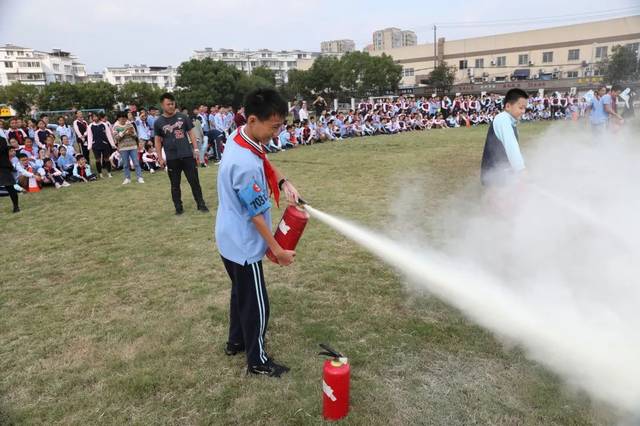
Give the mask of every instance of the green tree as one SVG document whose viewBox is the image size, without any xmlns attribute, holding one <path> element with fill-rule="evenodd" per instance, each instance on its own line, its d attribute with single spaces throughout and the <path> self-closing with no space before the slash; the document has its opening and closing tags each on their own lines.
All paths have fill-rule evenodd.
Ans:
<svg viewBox="0 0 640 426">
<path fill-rule="evenodd" d="M 637 52 L 632 49 L 631 46 L 623 46 L 617 45 L 612 50 L 612 54 L 605 60 L 598 65 L 601 70 L 607 83 L 616 84 L 640 78 L 640 60 Z"/>
<path fill-rule="evenodd" d="M 68 82 L 54 82 L 43 87 L 38 96 L 38 105 L 40 110 L 65 110 L 70 109 L 74 106 L 77 106 L 79 98 L 79 86 Z"/>
<path fill-rule="evenodd" d="M 328 97 L 335 97 L 341 94 L 342 90 L 341 85 L 340 63 L 338 59 L 334 57 L 329 57 L 319 56 L 313 63 L 311 67 L 307 72 L 305 82 L 308 90 L 316 94 L 322 94 Z"/>
<path fill-rule="evenodd" d="M 23 84 L 19 82 L 15 82 L 0 89 L 0 103 L 5 103 L 10 105 L 15 109 L 18 114 L 28 114 L 32 106 L 36 103 L 39 91 L 37 87 L 30 85 Z"/>
<path fill-rule="evenodd" d="M 308 87 L 307 81 L 308 75 L 308 71 L 295 69 L 288 70 L 287 83 L 283 85 L 280 89 L 283 95 L 287 99 L 292 99 L 301 96 L 307 98 L 311 97 L 311 93 Z"/>
<path fill-rule="evenodd" d="M 145 82 L 133 82 L 131 81 L 126 83 L 118 89 L 117 100 L 128 106 L 129 105 L 135 105 L 141 108 L 147 108 L 153 105 L 157 105 L 159 102 L 159 98 L 163 92 L 163 90 L 156 86 Z"/>
<path fill-rule="evenodd" d="M 450 67 L 443 61 L 439 63 L 429 75 L 426 83 L 436 90 L 437 93 L 446 93 L 450 90 L 453 85 L 455 78 L 456 71 L 455 67 Z"/>
<path fill-rule="evenodd" d="M 276 76 L 274 71 L 268 68 L 260 66 L 253 69 L 251 73 L 252 76 L 258 77 L 270 83 L 272 85 L 269 87 L 275 87 L 276 83 Z"/>
<path fill-rule="evenodd" d="M 237 83 L 234 92 L 234 97 L 231 105 L 237 109 L 243 102 L 247 94 L 253 90 L 260 88 L 273 88 L 274 86 L 271 80 L 268 80 L 261 76 L 255 74 L 247 75 L 243 73 Z"/>
<path fill-rule="evenodd" d="M 116 100 L 117 90 L 115 86 L 107 82 L 86 82 L 77 84 L 78 90 L 78 107 L 84 109 L 96 109 L 100 108 L 109 111 L 113 110 Z"/>
<path fill-rule="evenodd" d="M 191 109 L 201 104 L 213 105 L 214 104 L 221 104 L 230 105 L 234 99 L 234 94 L 238 81 L 242 75 L 241 71 L 220 61 L 215 61 L 210 58 L 200 60 L 194 59 L 182 63 L 178 68 L 178 76 L 176 82 L 177 89 L 176 94 L 177 99 L 180 106 Z"/>
<path fill-rule="evenodd" d="M 374 58 L 367 53 L 359 52 L 350 52 L 341 57 L 337 71 L 340 75 L 340 85 L 344 92 L 344 95 L 357 97 L 361 97 L 367 89 L 367 83 L 366 76 L 371 74 L 373 70 L 371 69 Z"/>
<path fill-rule="evenodd" d="M 373 95 L 381 95 L 389 92 L 393 92 L 397 90 L 402 76 L 402 66 L 394 62 L 392 57 L 383 53 L 381 56 L 377 56 L 371 57 L 364 71 L 362 88 L 364 92 Z"/>
</svg>

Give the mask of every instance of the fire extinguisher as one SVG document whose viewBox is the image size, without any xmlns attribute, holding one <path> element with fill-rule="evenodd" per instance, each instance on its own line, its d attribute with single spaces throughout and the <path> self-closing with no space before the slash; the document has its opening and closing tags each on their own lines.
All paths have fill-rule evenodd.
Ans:
<svg viewBox="0 0 640 426">
<path fill-rule="evenodd" d="M 319 346 L 325 350 L 318 355 L 325 355 L 333 358 L 325 360 L 323 368 L 323 379 L 322 383 L 323 397 L 323 417 L 327 420 L 339 420 L 343 418 L 348 414 L 349 408 L 350 367 L 346 357 L 325 344 Z"/>
<path fill-rule="evenodd" d="M 294 250 L 301 237 L 309 218 L 308 212 L 304 209 L 305 201 L 299 198 L 298 205 L 294 205 L 287 207 L 278 226 L 274 235 L 275 239 L 282 248 L 286 250 Z M 270 248 L 265 255 L 273 262 L 278 263 L 277 259 Z"/>
</svg>

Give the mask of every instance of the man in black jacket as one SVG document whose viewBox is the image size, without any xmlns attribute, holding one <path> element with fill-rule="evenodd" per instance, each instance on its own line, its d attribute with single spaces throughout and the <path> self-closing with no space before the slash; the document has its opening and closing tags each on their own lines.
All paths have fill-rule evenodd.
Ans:
<svg viewBox="0 0 640 426">
<path fill-rule="evenodd" d="M 11 148 L 4 137 L 0 136 L 0 187 L 4 187 L 11 199 L 13 204 L 13 213 L 16 213 L 20 211 L 18 203 L 18 195 L 14 186 L 15 184 L 15 179 L 13 175 L 14 168 L 9 156 L 9 151 Z"/>
</svg>

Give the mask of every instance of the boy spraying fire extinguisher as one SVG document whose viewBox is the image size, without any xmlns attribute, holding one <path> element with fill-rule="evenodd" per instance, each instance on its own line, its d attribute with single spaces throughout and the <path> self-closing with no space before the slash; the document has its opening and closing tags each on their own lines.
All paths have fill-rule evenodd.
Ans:
<svg viewBox="0 0 640 426">
<path fill-rule="evenodd" d="M 297 190 L 266 157 L 264 145 L 276 136 L 288 112 L 287 104 L 274 89 L 259 89 L 248 94 L 245 100 L 245 113 L 247 122 L 229 137 L 219 169 L 217 182 L 218 202 L 215 230 L 216 243 L 225 267 L 232 282 L 230 305 L 229 335 L 225 353 L 230 356 L 246 351 L 247 373 L 277 377 L 290 370 L 285 366 L 277 363 L 267 354 L 264 343 L 269 317 L 269 302 L 263 273 L 262 260 L 268 248 L 283 267 L 294 262 L 295 252 L 291 250 L 284 250 L 271 233 L 270 194 L 278 204 L 281 190 L 289 203 L 297 203 L 299 198 Z"/>
</svg>

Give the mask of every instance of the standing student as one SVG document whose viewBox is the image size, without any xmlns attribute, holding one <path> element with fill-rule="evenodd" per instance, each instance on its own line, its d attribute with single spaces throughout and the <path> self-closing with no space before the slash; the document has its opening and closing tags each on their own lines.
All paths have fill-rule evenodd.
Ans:
<svg viewBox="0 0 640 426">
<path fill-rule="evenodd" d="M 198 176 L 197 163 L 199 152 L 192 122 L 186 115 L 176 112 L 175 97 L 170 93 L 164 93 L 160 99 L 164 113 L 157 118 L 154 124 L 155 143 L 156 151 L 160 156 L 158 160 L 160 166 L 164 167 L 165 161 L 160 155 L 164 146 L 170 182 L 172 198 L 177 216 L 184 212 L 182 201 L 180 185 L 183 171 L 190 186 L 199 211 L 204 212 L 209 212 L 204 200 Z"/>
<path fill-rule="evenodd" d="M 68 125 L 67 124 L 64 116 L 60 116 L 59 118 L 58 116 L 58 125 L 55 132 L 58 137 L 61 141 L 63 136 L 67 136 L 71 142 L 73 139 L 74 132 L 72 128 Z"/>
<path fill-rule="evenodd" d="M 14 186 L 16 182 L 14 175 L 14 167 L 9 156 L 9 152 L 10 148 L 5 137 L 0 137 L 0 187 L 4 187 L 11 199 L 13 207 L 13 213 L 20 212 L 17 192 Z"/>
<path fill-rule="evenodd" d="M 122 185 L 126 185 L 131 183 L 131 171 L 130 164 L 133 164 L 136 172 L 137 182 L 140 184 L 144 183 L 142 172 L 138 156 L 138 139 L 133 122 L 127 121 L 127 115 L 123 110 L 117 114 L 117 120 L 113 127 L 114 138 L 117 144 L 117 148 L 120 154 L 123 166 L 123 170 L 125 178 Z"/>
<path fill-rule="evenodd" d="M 93 120 L 88 129 L 88 149 L 93 151 L 96 162 L 96 170 L 100 177 L 103 177 L 102 170 L 106 168 L 108 177 L 112 178 L 111 169 L 111 164 L 109 160 L 111 154 L 113 150 L 117 149 L 112 134 L 112 129 L 106 122 L 101 120 L 106 117 L 104 113 L 93 115 Z"/>
<path fill-rule="evenodd" d="M 219 170 L 217 184 L 219 205 L 216 218 L 215 237 L 217 246 L 232 284 L 231 290 L 229 335 L 225 353 L 230 356 L 246 350 L 247 373 L 278 377 L 289 370 L 286 366 L 278 364 L 265 352 L 265 338 L 269 317 L 269 302 L 263 273 L 262 260 L 268 247 L 272 250 L 280 265 L 287 266 L 293 262 L 296 252 L 282 249 L 271 233 L 270 193 L 278 204 L 281 190 L 285 192 L 287 200 L 292 203 L 298 202 L 298 193 L 291 183 L 267 159 L 264 146 L 276 136 L 288 112 L 285 100 L 274 89 L 259 89 L 248 94 L 245 103 L 247 124 L 233 133 L 228 142 Z"/>
<path fill-rule="evenodd" d="M 73 127 L 75 135 L 75 138 L 79 146 L 78 149 L 86 159 L 88 161 L 90 160 L 89 155 L 90 152 L 88 146 L 88 124 L 84 119 L 82 111 L 76 111 L 76 118 L 73 123 Z"/>
<path fill-rule="evenodd" d="M 481 181 L 484 186 L 502 186 L 514 181 L 520 173 L 526 169 L 519 147 L 517 125 L 518 121 L 525 112 L 528 96 L 526 92 L 520 89 L 515 88 L 509 90 L 503 100 L 504 110 L 496 115 L 489 127 L 484 148 L 481 166 Z"/>
</svg>

